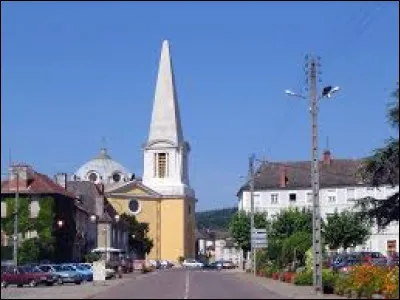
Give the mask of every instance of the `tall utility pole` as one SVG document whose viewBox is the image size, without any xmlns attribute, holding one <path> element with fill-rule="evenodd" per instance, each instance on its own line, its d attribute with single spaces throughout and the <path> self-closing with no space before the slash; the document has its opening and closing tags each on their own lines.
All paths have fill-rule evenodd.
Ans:
<svg viewBox="0 0 400 300">
<path fill-rule="evenodd" d="M 311 175 L 311 182 L 313 198 L 313 262 L 313 282 L 316 293 L 323 293 L 322 276 L 322 252 L 321 229 L 321 219 L 319 199 L 319 170 L 318 147 L 318 101 L 324 97 L 331 98 L 333 94 L 339 90 L 338 86 L 335 87 L 329 86 L 324 87 L 320 97 L 317 93 L 317 70 L 319 66 L 319 57 L 318 59 L 313 56 L 306 55 L 306 70 L 309 94 L 311 121 L 312 125 L 312 144 Z M 290 96 L 298 97 L 303 99 L 307 99 L 307 97 L 286 89 L 285 93 Z"/>
<path fill-rule="evenodd" d="M 14 265 L 17 266 L 18 264 L 18 220 L 19 200 L 19 174 L 18 169 L 15 174 L 16 176 L 16 192 L 15 196 L 14 213 L 14 226 L 13 245 L 13 257 Z"/>
<path fill-rule="evenodd" d="M 317 86 L 317 60 L 313 56 L 307 61 L 309 69 L 309 86 L 310 108 L 312 127 L 312 150 L 311 173 L 311 180 L 313 195 L 313 258 L 314 263 L 313 274 L 313 282 L 316 293 L 323 293 L 322 278 L 322 257 L 321 234 L 321 220 L 319 198 L 319 170 L 318 147 L 318 109 Z"/>
<path fill-rule="evenodd" d="M 249 174 L 250 194 L 250 238 L 252 234 L 254 229 L 254 176 L 254 162 L 255 158 L 254 154 L 250 156 L 249 161 Z M 253 260 L 252 266 L 253 268 L 254 275 L 256 275 L 255 262 L 255 250 L 251 242 L 250 241 L 250 247 L 251 257 Z M 251 237 L 250 240 L 251 241 Z"/>
</svg>

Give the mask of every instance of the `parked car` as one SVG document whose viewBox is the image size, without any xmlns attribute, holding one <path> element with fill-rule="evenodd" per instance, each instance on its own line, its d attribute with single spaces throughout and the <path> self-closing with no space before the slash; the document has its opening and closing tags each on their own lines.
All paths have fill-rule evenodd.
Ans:
<svg viewBox="0 0 400 300">
<path fill-rule="evenodd" d="M 356 253 L 346 253 L 340 254 L 336 256 L 332 263 L 332 269 L 337 271 L 347 273 L 355 266 L 363 265 L 369 262 L 364 258 L 362 254 L 358 252 L 354 252 Z"/>
<path fill-rule="evenodd" d="M 399 266 L 399 253 L 397 252 L 389 252 L 387 255 L 387 265 L 390 266 Z"/>
<path fill-rule="evenodd" d="M 10 268 L 1 274 L 1 284 L 2 288 L 4 288 L 11 284 L 14 284 L 21 288 L 24 285 L 29 285 L 30 287 L 34 287 L 41 284 L 52 286 L 58 279 L 57 275 L 46 273 L 37 268 L 34 268 L 18 266 L 19 267 Z"/>
<path fill-rule="evenodd" d="M 231 261 L 226 260 L 222 260 L 218 262 L 222 264 L 222 268 L 225 269 L 231 269 L 236 268 L 235 264 Z"/>
<path fill-rule="evenodd" d="M 83 278 L 83 280 L 88 281 L 92 281 L 93 279 L 93 272 L 92 270 L 79 265 L 80 264 L 62 264 L 62 266 L 65 266 L 70 267 L 75 271 L 80 274 Z"/>
<path fill-rule="evenodd" d="M 55 265 L 40 265 L 38 268 L 44 272 L 46 272 L 58 275 L 58 282 L 59 284 L 70 283 L 81 284 L 83 280 L 83 276 L 71 268 L 71 267 L 59 265 L 53 264 Z"/>
<path fill-rule="evenodd" d="M 173 267 L 174 265 L 173 263 L 167 260 L 162 260 L 160 263 L 162 269 L 168 269 Z"/>
<path fill-rule="evenodd" d="M 186 268 L 202 268 L 204 267 L 204 263 L 198 261 L 194 259 L 185 259 L 182 264 L 183 267 Z"/>
<path fill-rule="evenodd" d="M 364 251 L 360 252 L 356 252 L 362 257 L 364 263 L 372 264 L 373 265 L 386 266 L 387 264 L 387 259 L 382 253 L 378 252 L 371 252 Z"/>
<path fill-rule="evenodd" d="M 221 270 L 223 268 L 223 264 L 220 262 L 212 262 L 210 263 L 205 263 L 203 267 L 203 269 L 210 270 Z"/>
</svg>

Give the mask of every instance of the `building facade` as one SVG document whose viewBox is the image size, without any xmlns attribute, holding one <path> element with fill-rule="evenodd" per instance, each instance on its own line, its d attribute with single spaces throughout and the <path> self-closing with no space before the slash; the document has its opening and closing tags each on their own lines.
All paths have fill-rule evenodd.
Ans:
<svg viewBox="0 0 400 300">
<path fill-rule="evenodd" d="M 52 210 L 54 217 L 50 222 L 52 223 L 50 233 L 55 239 L 55 261 L 78 261 L 82 260 L 85 253 L 85 242 L 84 238 L 85 234 L 87 221 L 89 216 L 88 212 L 83 208 L 75 194 L 69 192 L 45 175 L 37 172 L 27 165 L 12 165 L 9 171 L 10 175 L 7 180 L 2 181 L 1 186 L 1 206 L 2 230 L 7 221 L 13 214 L 12 208 L 7 204 L 9 203 L 14 205 L 17 192 L 20 200 L 20 207 L 22 210 L 22 204 L 27 200 L 28 220 L 34 220 L 38 218 L 43 205 L 50 205 L 45 203 L 47 198 L 53 201 Z M 19 244 L 27 239 L 38 237 L 37 229 L 32 225 L 36 222 L 30 222 L 26 224 L 19 223 L 19 231 L 18 238 Z M 7 236 L 12 237 L 14 231 L 10 231 Z M 12 242 L 7 244 L 12 246 Z"/>
<path fill-rule="evenodd" d="M 312 192 L 310 180 L 310 162 L 305 161 L 301 162 L 288 162 L 264 163 L 261 167 L 255 180 L 254 201 L 254 211 L 266 213 L 269 218 L 278 214 L 282 210 L 290 207 L 307 208 L 312 208 Z M 320 193 L 319 193 L 321 216 L 325 218 L 336 211 L 353 210 L 356 198 L 373 197 L 377 199 L 384 199 L 399 190 L 399 186 L 383 186 L 376 188 L 362 181 L 358 173 L 362 160 L 332 159 L 330 152 L 326 151 L 320 164 Z M 383 253 L 390 251 L 399 251 L 399 222 L 393 222 L 383 230 L 373 226 L 371 236 L 365 244 L 357 246 L 357 250 L 364 250 L 379 251 Z M 249 187 L 245 184 L 238 193 L 238 209 L 243 211 L 250 212 L 251 205 Z"/>
</svg>

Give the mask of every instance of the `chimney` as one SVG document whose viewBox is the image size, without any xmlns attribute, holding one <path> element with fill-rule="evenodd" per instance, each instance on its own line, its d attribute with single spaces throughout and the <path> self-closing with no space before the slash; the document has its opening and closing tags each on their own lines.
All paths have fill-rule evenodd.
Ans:
<svg viewBox="0 0 400 300">
<path fill-rule="evenodd" d="M 28 185 L 28 181 L 30 178 L 31 173 L 30 175 L 31 168 L 27 165 L 12 165 L 9 169 L 10 176 L 9 187 L 10 190 L 17 190 L 18 185 L 18 189 L 22 189 L 23 190 L 27 189 Z"/>
<path fill-rule="evenodd" d="M 59 185 L 63 187 L 65 189 L 67 189 L 67 173 L 57 173 L 55 176 L 55 182 Z"/>
<path fill-rule="evenodd" d="M 288 180 L 286 172 L 286 167 L 284 166 L 280 166 L 279 171 L 280 172 L 279 175 L 280 176 L 279 179 L 279 186 L 282 188 L 286 187 Z"/>
<path fill-rule="evenodd" d="M 331 154 L 330 150 L 325 150 L 323 153 L 323 163 L 327 165 L 330 165 L 332 160 Z"/>
</svg>

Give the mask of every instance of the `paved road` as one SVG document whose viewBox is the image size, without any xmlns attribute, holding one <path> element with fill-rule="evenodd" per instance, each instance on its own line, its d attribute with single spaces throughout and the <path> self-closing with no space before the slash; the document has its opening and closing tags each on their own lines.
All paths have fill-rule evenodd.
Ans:
<svg viewBox="0 0 400 300">
<path fill-rule="evenodd" d="M 244 299 L 248 298 L 255 299 L 287 299 L 270 291 L 265 287 L 254 282 L 244 281 L 239 278 L 234 273 L 228 272 L 193 270 L 165 270 L 152 273 L 144 277 L 138 277 L 102 292 L 90 298 L 95 299 L 200 299 Z"/>
</svg>

